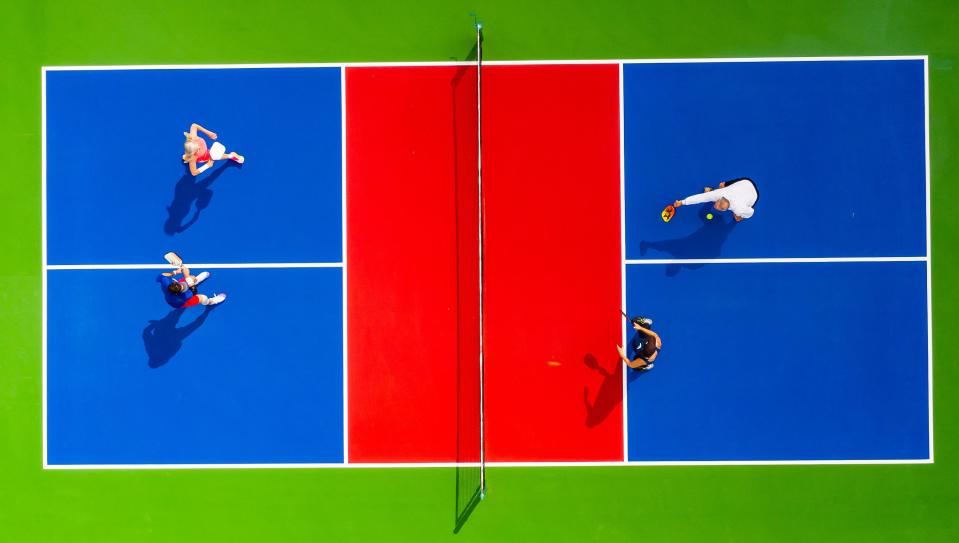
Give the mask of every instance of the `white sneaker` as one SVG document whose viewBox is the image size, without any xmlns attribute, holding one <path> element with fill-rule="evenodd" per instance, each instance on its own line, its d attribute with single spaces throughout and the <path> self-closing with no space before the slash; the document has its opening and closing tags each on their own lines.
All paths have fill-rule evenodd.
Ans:
<svg viewBox="0 0 959 543">
<path fill-rule="evenodd" d="M 209 297 L 206 305 L 214 305 L 224 302 L 227 297 L 226 293 L 222 293 L 214 295 L 214 296 L 210 298 Z"/>
</svg>

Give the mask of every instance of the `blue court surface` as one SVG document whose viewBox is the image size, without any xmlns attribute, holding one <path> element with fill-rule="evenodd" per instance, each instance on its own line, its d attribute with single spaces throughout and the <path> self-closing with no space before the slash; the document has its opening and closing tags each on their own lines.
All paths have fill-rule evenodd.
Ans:
<svg viewBox="0 0 959 543">
<path fill-rule="evenodd" d="M 655 369 L 648 373 L 628 371 L 628 457 L 640 461 L 921 460 L 931 458 L 928 343 L 924 65 L 920 59 L 895 61 L 642 64 L 624 66 L 626 304 L 632 313 L 653 316 L 665 345 Z M 739 176 L 754 179 L 760 196 L 753 217 L 739 224 L 705 205 L 682 207 L 668 224 L 658 216 L 663 205 Z M 747 263 L 710 263 L 710 259 L 745 259 Z M 838 262 L 812 263 L 802 258 L 832 258 Z M 867 256 L 877 262 L 841 262 Z M 763 261 L 778 258 L 796 259 L 786 264 Z"/>
<path fill-rule="evenodd" d="M 651 372 L 627 371 L 629 460 L 817 460 L 924 459 L 929 457 L 926 273 L 924 262 L 864 263 L 708 264 L 692 273 L 667 276 L 660 265 L 632 265 L 627 268 L 627 306 L 633 308 L 649 308 L 663 342 L 660 361 Z"/>
<path fill-rule="evenodd" d="M 923 60 L 880 61 L 641 64 L 624 66 L 626 253 L 627 259 L 926 256 L 926 188 Z M 665 225 L 657 214 L 662 207 L 724 181 L 746 176 L 756 182 L 760 196 L 752 223 L 724 229 L 705 229 L 698 220 L 682 218 L 696 207 L 680 208 L 674 221 Z"/>
<path fill-rule="evenodd" d="M 318 263 L 331 266 L 307 268 L 211 269 L 213 276 L 199 287 L 201 293 L 227 292 L 230 298 L 223 307 L 173 310 L 165 304 L 154 277 L 162 270 L 138 269 L 48 270 L 48 410 L 47 461 L 49 465 L 105 464 L 338 463 L 344 461 L 342 104 L 340 68 L 281 69 L 54 71 L 46 73 L 48 265 L 155 265 L 161 252 L 175 250 L 191 263 Z M 242 166 L 224 160 L 212 171 L 193 178 L 181 161 L 182 135 L 194 121 L 216 132 L 229 151 L 235 149 L 249 158 Z"/>
<path fill-rule="evenodd" d="M 173 247 L 188 260 L 216 263 L 251 262 L 338 262 L 342 260 L 342 127 L 341 72 L 339 68 L 273 69 L 56 71 L 46 73 L 48 264 L 155 263 L 157 248 Z M 246 163 L 218 162 L 215 170 L 194 178 L 178 157 L 183 154 L 182 135 L 195 122 L 215 132 L 228 150 L 247 155 Z"/>
<path fill-rule="evenodd" d="M 198 290 L 210 293 L 224 286 L 233 300 L 209 309 L 199 306 L 175 311 L 165 304 L 155 280 L 158 270 L 58 270 L 49 272 L 48 287 L 49 310 L 48 327 L 52 332 L 48 348 L 48 463 L 53 464 L 269 463 L 343 461 L 343 366 L 342 277 L 340 269 L 216 269 Z"/>
</svg>

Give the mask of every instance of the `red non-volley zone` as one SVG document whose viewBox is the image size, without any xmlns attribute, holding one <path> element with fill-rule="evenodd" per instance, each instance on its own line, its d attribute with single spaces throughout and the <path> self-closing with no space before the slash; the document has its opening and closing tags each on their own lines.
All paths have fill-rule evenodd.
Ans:
<svg viewBox="0 0 959 543">
<path fill-rule="evenodd" d="M 486 452 L 489 461 L 598 461 L 623 459 L 622 369 L 613 349 L 620 338 L 621 274 L 618 65 L 492 66 L 483 69 L 483 159 L 485 199 L 485 260 Z M 469 67 L 346 68 L 348 367 L 348 461 L 353 462 L 446 462 L 478 460 L 478 359 L 479 344 L 476 69 Z"/>
</svg>

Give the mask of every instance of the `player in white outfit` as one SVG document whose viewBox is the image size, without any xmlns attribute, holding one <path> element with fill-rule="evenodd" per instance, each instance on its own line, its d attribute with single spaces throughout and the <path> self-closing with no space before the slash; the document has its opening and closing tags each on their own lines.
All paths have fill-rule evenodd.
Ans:
<svg viewBox="0 0 959 543">
<path fill-rule="evenodd" d="M 690 196 L 682 200 L 676 200 L 673 205 L 677 208 L 686 205 L 713 202 L 714 209 L 718 211 L 731 211 L 737 222 L 752 217 L 754 213 L 754 208 L 759 196 L 755 183 L 749 178 L 740 178 L 720 183 L 718 188 L 705 187 L 704 192 L 700 194 Z"/>
</svg>

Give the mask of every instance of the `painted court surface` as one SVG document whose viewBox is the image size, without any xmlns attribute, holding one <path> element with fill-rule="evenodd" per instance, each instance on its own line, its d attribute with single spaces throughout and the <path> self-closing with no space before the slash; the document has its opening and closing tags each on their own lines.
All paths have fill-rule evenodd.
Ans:
<svg viewBox="0 0 959 543">
<path fill-rule="evenodd" d="M 930 459 L 928 183 L 924 59 L 838 61 L 491 64 L 483 68 L 483 155 L 485 218 L 486 453 L 490 462 L 926 461 Z M 46 466 L 446 463 L 463 460 L 464 421 L 479 411 L 469 388 L 478 372 L 476 69 L 467 65 L 46 71 L 45 75 Z M 668 225 L 658 219 L 662 205 L 738 176 L 755 179 L 761 195 L 753 218 L 737 225 L 724 213 L 709 221 L 702 206 L 682 208 Z M 221 307 L 170 311 L 155 282 L 161 255 L 170 249 L 213 273 L 200 292 L 230 294 Z M 198 121 L 248 159 L 192 178 L 180 162 L 180 133 Z M 623 368 L 614 348 L 627 337 L 619 310 L 651 316 L 665 344 L 653 371 L 641 374 Z M 138 160 L 102 150 L 120 125 L 133 132 Z M 182 101 L 183 88 L 201 89 L 210 100 Z"/>
</svg>

